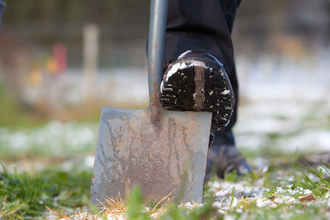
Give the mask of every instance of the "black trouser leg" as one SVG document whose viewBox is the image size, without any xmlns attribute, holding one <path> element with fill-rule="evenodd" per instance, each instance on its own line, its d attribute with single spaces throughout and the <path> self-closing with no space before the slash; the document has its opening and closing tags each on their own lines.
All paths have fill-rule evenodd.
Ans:
<svg viewBox="0 0 330 220">
<path fill-rule="evenodd" d="M 225 144 L 234 145 L 234 138 L 231 130 L 236 121 L 237 115 L 238 91 L 238 86 L 234 64 L 234 56 L 231 35 L 237 7 L 240 3 L 240 0 L 169 0 L 169 8 L 167 24 L 165 47 L 165 62 L 176 60 L 179 55 L 188 50 L 201 51 L 212 54 L 223 64 L 231 81 L 234 91 L 236 100 L 234 113 L 228 127 L 223 128 L 215 134 L 214 145 Z"/>
</svg>

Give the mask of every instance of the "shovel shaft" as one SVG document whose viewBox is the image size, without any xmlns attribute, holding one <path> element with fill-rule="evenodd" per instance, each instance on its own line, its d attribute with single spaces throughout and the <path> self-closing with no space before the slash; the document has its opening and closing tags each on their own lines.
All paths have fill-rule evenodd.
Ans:
<svg viewBox="0 0 330 220">
<path fill-rule="evenodd" d="M 148 59 L 149 97 L 149 106 L 152 112 L 157 112 L 160 108 L 160 83 L 162 79 L 162 74 L 164 62 L 164 49 L 165 41 L 166 25 L 168 9 L 168 0 L 151 0 L 150 23 L 149 29 L 148 52 Z"/>
</svg>

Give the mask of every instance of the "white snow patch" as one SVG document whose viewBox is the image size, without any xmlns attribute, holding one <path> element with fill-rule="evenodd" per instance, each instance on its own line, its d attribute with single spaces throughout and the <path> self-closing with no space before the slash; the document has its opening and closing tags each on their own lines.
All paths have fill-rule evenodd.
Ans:
<svg viewBox="0 0 330 220">
<path fill-rule="evenodd" d="M 87 156 L 86 156 L 84 161 L 86 166 L 89 167 L 94 167 L 94 163 L 95 157 L 94 155 L 89 155 Z"/>
</svg>

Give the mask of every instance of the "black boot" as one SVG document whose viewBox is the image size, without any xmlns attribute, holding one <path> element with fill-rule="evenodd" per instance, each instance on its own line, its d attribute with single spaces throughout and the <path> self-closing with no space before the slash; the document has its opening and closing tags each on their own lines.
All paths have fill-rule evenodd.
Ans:
<svg viewBox="0 0 330 220">
<path fill-rule="evenodd" d="M 168 110 L 191 111 L 205 111 L 212 112 L 212 124 L 213 132 L 227 125 L 229 122 L 233 112 L 235 101 L 233 90 L 226 72 L 223 66 L 216 58 L 209 54 L 200 52 L 187 51 L 178 57 L 178 59 L 168 64 L 164 73 L 163 80 L 160 87 L 161 95 L 161 102 L 164 108 Z"/>
</svg>

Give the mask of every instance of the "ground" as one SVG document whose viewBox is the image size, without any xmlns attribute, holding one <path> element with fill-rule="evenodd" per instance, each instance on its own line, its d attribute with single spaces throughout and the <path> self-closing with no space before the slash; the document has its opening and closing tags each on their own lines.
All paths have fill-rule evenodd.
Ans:
<svg viewBox="0 0 330 220">
<path fill-rule="evenodd" d="M 241 94 L 238 123 L 234 130 L 238 147 L 254 170 L 252 174 L 241 177 L 229 173 L 224 180 L 213 179 L 208 183 L 205 192 L 205 202 L 201 204 L 181 204 L 181 208 L 174 207 L 171 203 L 167 205 L 156 205 L 141 209 L 139 202 L 121 207 L 116 206 L 118 212 L 125 210 L 126 215 L 120 214 L 116 217 L 113 210 L 108 210 L 108 219 L 135 219 L 139 217 L 145 219 L 152 217 L 164 219 L 238 219 L 328 219 L 330 210 L 329 193 L 330 186 L 328 168 L 330 161 L 330 110 L 329 88 L 321 76 L 315 79 L 308 74 L 308 66 L 294 66 L 286 65 L 286 70 L 279 66 L 269 66 L 266 61 L 257 63 L 254 68 L 244 67 L 244 62 L 238 60 L 241 83 L 240 95 Z M 17 219 L 29 216 L 41 219 L 52 219 L 61 218 L 83 219 L 88 206 L 88 198 L 97 137 L 98 121 L 68 122 L 51 121 L 40 125 L 27 128 L 0 127 L 0 160 L 2 164 L 0 183 L 0 215 L 6 219 Z M 260 74 L 270 68 L 278 74 Z M 300 72 L 299 77 L 287 72 Z M 130 200 L 139 198 L 138 191 Z M 90 220 L 98 217 L 89 214 Z M 141 96 L 145 97 L 143 91 Z"/>
</svg>

